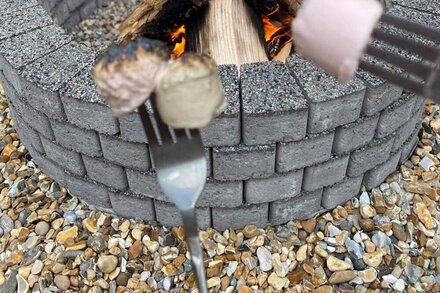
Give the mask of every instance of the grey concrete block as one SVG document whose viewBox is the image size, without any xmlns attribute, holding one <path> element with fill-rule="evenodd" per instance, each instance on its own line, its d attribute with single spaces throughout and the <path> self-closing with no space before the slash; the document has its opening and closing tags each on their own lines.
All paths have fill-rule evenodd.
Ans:
<svg viewBox="0 0 440 293">
<path fill-rule="evenodd" d="M 207 166 L 207 177 L 212 177 L 212 148 L 204 148 L 205 153 L 205 157 Z"/>
<path fill-rule="evenodd" d="M 0 11 L 4 12 L 8 12 L 22 9 L 26 8 L 30 8 L 35 6 L 39 4 L 37 0 L 2 0 L 0 3 Z"/>
<path fill-rule="evenodd" d="M 305 93 L 309 103 L 309 111 L 307 132 L 316 134 L 345 124 L 353 122 L 359 118 L 360 113 L 365 93 L 365 86 L 359 79 L 355 79 L 345 87 L 335 79 L 316 67 L 310 62 L 298 56 L 293 56 L 288 59 L 287 64 Z"/>
<path fill-rule="evenodd" d="M 98 5 L 96 1 L 94 0 L 90 0 L 88 1 L 87 1 L 82 5 L 80 9 L 80 13 L 81 19 L 86 19 L 97 9 Z"/>
<path fill-rule="evenodd" d="M 70 0 L 65 2 L 67 2 L 67 5 L 70 11 L 74 11 L 75 10 L 85 3 L 86 2 L 88 2 L 88 0 Z"/>
<path fill-rule="evenodd" d="M 289 199 L 286 199 L 270 203 L 270 207 L 269 220 L 272 225 L 278 225 L 283 224 L 295 219 L 303 220 L 311 218 L 317 214 L 322 210 L 321 204 L 322 196 L 322 189 L 309 193 L 303 193 L 301 196 Z"/>
<path fill-rule="evenodd" d="M 134 195 L 129 193 L 125 193 L 115 192 L 110 191 L 109 195 L 112 207 L 116 214 L 122 217 L 134 219 L 138 218 L 146 221 L 155 220 L 155 211 L 154 207 L 153 200 L 149 198 L 138 197 Z"/>
<path fill-rule="evenodd" d="M 266 227 L 269 223 L 268 219 L 269 211 L 269 203 L 262 203 L 264 204 L 250 205 L 245 205 L 240 207 L 229 209 L 231 208 L 212 208 L 212 215 L 213 227 L 217 230 L 221 232 L 225 230 L 230 228 L 235 229 L 242 228 L 247 225 L 255 225 L 258 227 Z"/>
<path fill-rule="evenodd" d="M 120 130 L 121 134 L 121 138 L 127 141 L 141 143 L 148 143 L 147 137 L 143 128 L 140 116 L 138 112 L 133 112 L 120 118 L 119 119 Z"/>
<path fill-rule="evenodd" d="M 225 207 L 230 208 L 237 207 L 243 204 L 243 181 L 219 181 L 209 178 L 206 183 L 201 195 L 197 203 L 197 207 Z"/>
<path fill-rule="evenodd" d="M 173 227 L 182 225 L 182 219 L 179 211 L 173 204 L 159 201 L 154 202 L 156 214 L 156 220 L 162 225 L 168 227 Z M 205 229 L 211 226 L 211 213 L 209 208 L 196 208 L 196 215 L 198 223 L 200 229 Z"/>
<path fill-rule="evenodd" d="M 428 13 L 440 14 L 439 10 L 438 12 L 439 7 L 439 3 L 437 1 L 427 0 L 393 0 L 394 5 L 398 5 L 423 11 L 427 12 Z"/>
<path fill-rule="evenodd" d="M 415 104 L 414 106 L 413 113 L 415 116 L 419 116 L 419 117 L 424 113 L 425 107 L 426 98 L 422 96 L 418 96 L 417 95 Z"/>
<path fill-rule="evenodd" d="M 45 151 L 46 156 L 58 164 L 66 170 L 74 174 L 81 176 L 85 175 L 85 168 L 80 154 L 69 150 L 60 146 L 53 142 L 45 138 L 41 138 L 42 143 Z"/>
<path fill-rule="evenodd" d="M 128 187 L 128 183 L 126 174 L 124 169 L 120 166 L 111 163 L 101 158 L 95 158 L 83 155 L 83 159 L 86 171 L 87 171 L 87 176 L 94 180 L 103 184 L 111 188 L 119 190 L 124 190 Z"/>
<path fill-rule="evenodd" d="M 34 151 L 30 148 L 29 148 L 33 161 L 35 161 L 36 162 L 38 167 L 47 175 L 52 179 L 64 186 L 67 185 L 69 179 L 71 175 L 65 172 L 65 169 L 49 159 L 43 155 L 39 154 L 38 152 Z"/>
<path fill-rule="evenodd" d="M 33 129 L 17 114 L 16 114 L 14 109 L 13 108 L 12 104 L 10 104 L 10 110 L 13 117 L 15 123 L 15 127 L 16 127 L 20 136 L 23 140 L 26 146 L 28 147 L 30 146 L 43 155 L 45 151 L 41 142 L 41 140 L 40 135 Z"/>
<path fill-rule="evenodd" d="M 151 166 L 149 153 L 147 145 L 143 144 L 127 142 L 115 137 L 111 136 L 104 135 L 100 135 L 100 137 L 103 153 L 105 158 L 110 161 L 125 167 L 145 171 L 149 170 Z"/>
<path fill-rule="evenodd" d="M 272 177 L 264 179 L 252 179 L 244 182 L 245 203 L 255 204 L 274 201 L 294 197 L 300 195 L 303 178 L 303 170 L 291 172 L 290 173 L 278 174 Z"/>
<path fill-rule="evenodd" d="M 240 143 L 241 135 L 241 119 L 238 114 L 234 116 L 228 116 L 218 117 L 211 122 L 208 126 L 200 130 L 203 142 L 205 146 L 231 146 L 236 145 Z"/>
<path fill-rule="evenodd" d="M 96 157 L 102 156 L 102 152 L 98 134 L 96 132 L 79 128 L 71 124 L 51 120 L 51 125 L 53 129 L 55 136 L 56 140 L 60 145 L 78 152 L 84 154 L 91 156 Z"/>
<path fill-rule="evenodd" d="M 323 192 L 322 205 L 325 209 L 330 209 L 334 208 L 339 205 L 342 205 L 349 200 L 358 195 L 362 185 L 363 175 L 351 178 L 347 178 L 341 182 L 339 182 L 332 186 L 326 187 Z"/>
<path fill-rule="evenodd" d="M 409 121 L 408 121 L 396 131 L 395 139 L 392 150 L 390 151 L 393 153 L 399 150 L 402 146 L 408 139 L 412 133 L 413 133 L 416 126 L 421 120 L 421 111 L 417 110 L 418 113 L 413 114 L 413 115 Z"/>
<path fill-rule="evenodd" d="M 268 144 L 279 141 L 289 142 L 299 140 L 305 137 L 306 133 L 308 107 L 307 102 L 298 85 L 290 73 L 286 65 L 280 62 L 263 62 L 259 63 L 244 64 L 241 68 L 241 94 L 243 106 L 242 121 L 243 142 L 248 145 L 263 144 Z"/>
<path fill-rule="evenodd" d="M 52 19 L 42 7 L 36 6 L 31 9 L 28 7 L 24 7 L 18 10 L 14 10 L 10 11 L 6 10 L 0 10 L 0 18 L 2 21 L 2 28 L 0 31 L 0 41 L 20 34 L 28 32 L 32 30 L 47 26 L 53 23 Z"/>
<path fill-rule="evenodd" d="M 107 188 L 92 181 L 84 178 L 80 178 L 72 175 L 67 178 L 67 186 L 70 194 L 78 196 L 79 199 L 83 201 L 87 204 L 93 207 L 105 208 L 106 209 L 111 209 L 111 204 Z"/>
<path fill-rule="evenodd" d="M 61 27 L 67 31 L 67 32 L 71 32 L 76 25 L 80 23 L 82 19 L 79 10 L 75 11 L 71 11 L 67 19 L 62 22 Z"/>
<path fill-rule="evenodd" d="M 375 168 L 366 172 L 363 179 L 365 187 L 369 190 L 377 187 L 384 182 L 387 177 L 395 171 L 398 165 L 399 161 L 401 157 L 401 151 L 398 151 L 390 156 L 389 160 L 381 164 Z"/>
<path fill-rule="evenodd" d="M 86 67 L 85 70 L 80 73 L 61 88 L 60 93 L 62 102 L 69 122 L 82 128 L 94 130 L 101 133 L 112 135 L 119 133 L 119 126 L 117 121 L 113 116 L 109 107 L 101 102 L 97 102 L 101 99 L 98 95 L 93 81 L 90 75 L 90 67 Z"/>
<path fill-rule="evenodd" d="M 419 129 L 416 129 L 411 135 L 409 139 L 405 142 L 403 146 L 401 147 L 402 153 L 399 163 L 402 164 L 408 160 L 414 151 L 417 146 L 419 139 L 418 135 Z"/>
<path fill-rule="evenodd" d="M 381 113 L 376 131 L 376 137 L 382 138 L 391 134 L 408 121 L 412 117 L 413 113 L 414 106 L 416 101 L 416 96 L 411 94 L 404 94 L 401 99 L 397 101 L 388 107 L 383 111 Z"/>
<path fill-rule="evenodd" d="M 57 1 L 57 2 L 51 11 L 51 15 L 55 22 L 60 25 L 61 24 L 69 17 L 70 13 L 70 11 L 67 3 L 69 2 L 67 1 Z"/>
<path fill-rule="evenodd" d="M 0 54 L 5 58 L 12 68 L 18 69 L 46 55 L 72 41 L 72 37 L 66 34 L 61 28 L 55 25 L 50 25 L 45 27 L 30 31 L 5 40 L 0 43 Z M 17 48 L 21 48 L 18 51 Z"/>
<path fill-rule="evenodd" d="M 349 156 L 338 158 L 333 158 L 326 162 L 316 165 L 305 168 L 304 174 L 303 189 L 306 191 L 312 191 L 320 189 L 324 187 L 332 185 L 344 179 L 346 173 L 349 160 Z"/>
<path fill-rule="evenodd" d="M 297 169 L 301 169 L 307 166 L 326 161 L 330 158 L 334 137 L 334 132 L 330 132 L 319 135 L 312 135 L 301 141 L 290 143 L 280 143 L 277 145 L 276 172 L 286 172 Z"/>
<path fill-rule="evenodd" d="M 350 160 L 348 166 L 347 175 L 350 177 L 355 177 L 360 175 L 371 169 L 384 162 L 389 158 L 394 142 L 394 136 L 379 140 L 375 140 L 362 149 L 353 152 L 350 156 Z"/>
<path fill-rule="evenodd" d="M 246 180 L 252 178 L 265 178 L 271 176 L 275 170 L 275 145 L 249 146 L 240 145 L 233 147 L 227 147 L 213 148 L 213 174 L 215 179 L 222 180 Z"/>
<path fill-rule="evenodd" d="M 162 191 L 157 180 L 156 173 L 151 171 L 145 172 L 135 171 L 137 170 L 126 169 L 127 178 L 130 190 L 137 194 L 151 198 L 161 201 L 169 202 L 170 201 L 165 195 Z"/>
<path fill-rule="evenodd" d="M 342 154 L 350 152 L 363 146 L 370 142 L 374 138 L 377 125 L 379 119 L 379 115 L 369 117 L 365 117 L 361 118 L 355 122 L 336 128 L 335 135 L 333 147 L 333 153 L 338 154 Z"/>
</svg>

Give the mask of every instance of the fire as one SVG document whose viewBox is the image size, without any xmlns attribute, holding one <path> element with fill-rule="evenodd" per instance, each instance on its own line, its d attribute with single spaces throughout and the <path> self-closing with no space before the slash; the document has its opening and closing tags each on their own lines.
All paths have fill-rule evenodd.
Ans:
<svg viewBox="0 0 440 293">
<path fill-rule="evenodd" d="M 279 4 L 278 4 L 273 11 L 266 15 L 262 15 L 262 19 L 264 28 L 266 44 L 268 53 L 270 59 L 273 59 L 277 54 L 284 46 L 290 42 L 292 42 L 292 38 L 290 34 L 290 25 L 292 17 L 289 13 L 283 12 Z"/>
<path fill-rule="evenodd" d="M 176 59 L 178 58 L 184 53 L 186 44 L 186 29 L 185 25 L 183 25 L 170 34 L 170 45 L 175 47 L 171 47 L 171 57 L 172 59 Z"/>
</svg>

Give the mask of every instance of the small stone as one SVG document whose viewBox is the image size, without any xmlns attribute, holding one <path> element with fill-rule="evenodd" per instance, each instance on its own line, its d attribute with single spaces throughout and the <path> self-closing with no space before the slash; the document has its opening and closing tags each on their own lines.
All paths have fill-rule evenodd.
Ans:
<svg viewBox="0 0 440 293">
<path fill-rule="evenodd" d="M 405 230 L 404 226 L 401 225 L 397 223 L 393 222 L 392 225 L 393 235 L 399 240 L 405 242 L 407 241 L 407 234 Z"/>
<path fill-rule="evenodd" d="M 238 289 L 238 293 L 253 293 L 254 291 L 250 288 L 248 286 L 242 285 L 244 286 L 240 286 Z"/>
<path fill-rule="evenodd" d="M 11 271 L 10 275 L 8 276 L 6 276 L 4 283 L 0 285 L 0 292 L 4 293 L 15 292 L 16 292 L 17 288 L 17 278 L 18 274 L 17 271 Z"/>
<path fill-rule="evenodd" d="M 93 218 L 87 218 L 83 220 L 83 226 L 91 233 L 96 233 L 98 231 L 98 227 L 96 218 L 92 217 Z"/>
<path fill-rule="evenodd" d="M 379 231 L 375 233 L 372 238 L 372 242 L 376 245 L 376 247 L 380 248 L 391 245 L 392 242 L 390 238 L 384 233 L 380 231 Z"/>
<path fill-rule="evenodd" d="M 348 282 L 356 278 L 356 272 L 352 270 L 345 270 L 343 271 L 339 271 L 335 272 L 330 276 L 329 281 L 330 284 L 339 284 Z"/>
<path fill-rule="evenodd" d="M 363 192 L 360 196 L 359 200 L 359 204 L 363 204 L 370 205 L 371 203 L 370 198 L 367 192 Z"/>
<path fill-rule="evenodd" d="M 303 279 L 307 274 L 307 273 L 301 266 L 299 267 L 293 271 L 288 273 L 287 277 L 288 277 L 290 284 L 294 286 L 300 284 L 303 280 Z"/>
<path fill-rule="evenodd" d="M 333 272 L 340 271 L 350 270 L 352 269 L 351 265 L 342 260 L 339 259 L 331 255 L 327 258 L 327 261 L 326 261 L 328 269 Z"/>
<path fill-rule="evenodd" d="M 263 246 L 262 246 L 257 249 L 257 255 L 259 262 L 259 266 L 262 271 L 268 271 L 272 270 L 273 266 L 272 265 L 272 255 L 270 251 L 266 248 Z"/>
<path fill-rule="evenodd" d="M 254 225 L 246 225 L 242 231 L 242 232 L 245 237 L 249 239 L 255 237 L 259 235 L 259 231 L 257 227 Z"/>
<path fill-rule="evenodd" d="M 32 266 L 31 271 L 32 274 L 34 275 L 38 275 L 42 270 L 44 266 L 43 262 L 39 260 L 36 260 Z"/>
<path fill-rule="evenodd" d="M 10 216 L 9 216 L 5 214 L 0 217 L 0 226 L 3 230 L 3 233 L 6 234 L 10 233 L 14 227 L 14 223 Z"/>
<path fill-rule="evenodd" d="M 97 264 L 98 268 L 104 273 L 110 273 L 117 267 L 118 263 L 118 259 L 117 257 L 112 255 L 107 255 L 109 256 L 102 256 L 98 258 Z"/>
<path fill-rule="evenodd" d="M 49 230 L 50 228 L 49 224 L 47 222 L 41 221 L 35 226 L 35 233 L 40 236 L 45 236 Z"/>
<path fill-rule="evenodd" d="M 371 219 L 360 219 L 359 223 L 361 228 L 364 232 L 372 232 L 374 230 L 375 226 L 374 221 Z"/>
<path fill-rule="evenodd" d="M 422 276 L 424 272 L 423 269 L 418 266 L 412 264 L 408 264 L 410 265 L 405 266 L 404 270 L 409 282 L 409 283 L 413 284 L 417 283 Z"/>
<path fill-rule="evenodd" d="M 325 285 L 318 288 L 315 288 L 312 293 L 332 293 L 334 292 L 333 287 L 328 285 Z"/>
<path fill-rule="evenodd" d="M 325 272 L 323 268 L 320 266 L 314 270 L 312 277 L 312 282 L 315 286 L 319 286 L 324 284 L 327 283 L 327 277 Z"/>
<path fill-rule="evenodd" d="M 56 237 L 56 241 L 61 244 L 63 244 L 65 243 L 67 239 L 72 239 L 78 236 L 78 227 L 76 226 L 74 226 L 66 230 L 59 232 L 57 236 Z"/>
<path fill-rule="evenodd" d="M 422 178 L 424 182 L 426 182 L 436 179 L 438 176 L 439 175 L 435 172 L 423 172 L 422 174 Z"/>
<path fill-rule="evenodd" d="M 376 252 L 366 253 L 364 254 L 363 259 L 366 265 L 373 267 L 377 267 L 381 264 L 383 257 L 383 253 L 379 251 L 374 251 Z"/>
<path fill-rule="evenodd" d="M 60 275 L 56 275 L 54 279 L 54 282 L 58 289 L 63 290 L 63 291 L 69 289 L 70 285 L 70 280 L 68 276 Z"/>
<path fill-rule="evenodd" d="M 370 283 L 374 281 L 377 277 L 377 272 L 375 268 L 370 268 L 363 271 L 358 272 L 359 277 L 366 283 Z"/>
<path fill-rule="evenodd" d="M 393 282 L 392 288 L 398 292 L 404 292 L 406 285 L 405 281 L 402 279 L 398 279 L 394 284 Z"/>
<path fill-rule="evenodd" d="M 428 209 L 424 203 L 420 202 L 419 202 L 415 204 L 414 211 L 417 216 L 427 229 L 434 229 L 436 226 L 436 224 Z"/>
<path fill-rule="evenodd" d="M 19 274 L 16 276 L 17 284 L 18 284 L 17 293 L 27 293 L 29 289 L 29 285 L 27 281 Z"/>
<path fill-rule="evenodd" d="M 354 257 L 358 259 L 362 259 L 363 255 L 363 250 L 360 245 L 356 242 L 350 239 L 347 239 L 345 243 L 345 246 L 350 254 Z"/>
<path fill-rule="evenodd" d="M 69 211 L 64 214 L 64 218 L 66 222 L 71 224 L 76 222 L 77 218 L 77 216 L 75 212 L 73 211 Z"/>
<path fill-rule="evenodd" d="M 268 279 L 268 281 L 269 285 L 273 287 L 276 290 L 281 290 L 289 281 L 286 277 L 281 278 L 275 273 L 271 273 Z"/>
<path fill-rule="evenodd" d="M 376 211 L 372 206 L 367 204 L 364 204 L 360 206 L 360 210 L 361 216 L 365 219 L 372 218 L 376 215 Z"/>
<path fill-rule="evenodd" d="M 143 245 L 141 241 L 140 240 L 136 240 L 133 244 L 129 249 L 128 251 L 129 257 L 130 260 L 134 259 L 138 259 L 142 253 Z"/>
<path fill-rule="evenodd" d="M 419 166 L 426 171 L 430 171 L 431 168 L 435 166 L 435 162 L 431 160 L 428 156 L 426 156 L 420 161 Z"/>
<path fill-rule="evenodd" d="M 214 277 L 207 280 L 207 286 L 208 288 L 212 288 L 217 286 L 220 285 L 221 281 L 219 277 Z"/>
<path fill-rule="evenodd" d="M 130 275 L 127 273 L 121 273 L 117 276 L 116 280 L 116 284 L 119 286 L 127 286 L 128 280 L 130 279 Z"/>
<path fill-rule="evenodd" d="M 316 218 L 312 218 L 310 219 L 302 222 L 303 229 L 308 233 L 312 233 L 314 230 L 316 226 L 317 220 L 316 222 Z"/>
<path fill-rule="evenodd" d="M 302 262 L 306 260 L 307 258 L 307 252 L 308 246 L 307 244 L 303 244 L 298 250 L 296 256 L 296 260 L 300 262 Z"/>
</svg>

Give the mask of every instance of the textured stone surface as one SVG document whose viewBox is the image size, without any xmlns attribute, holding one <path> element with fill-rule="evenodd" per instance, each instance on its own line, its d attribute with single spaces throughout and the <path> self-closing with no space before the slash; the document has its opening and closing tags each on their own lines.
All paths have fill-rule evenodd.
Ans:
<svg viewBox="0 0 440 293">
<path fill-rule="evenodd" d="M 154 202 L 156 217 L 158 222 L 163 225 L 169 227 L 182 225 L 182 219 L 180 214 L 177 208 L 173 204 L 165 202 L 156 201 Z M 200 229 L 205 229 L 211 226 L 211 214 L 209 208 L 197 208 L 196 212 L 198 224 Z"/>
<path fill-rule="evenodd" d="M 128 185 L 126 174 L 124 169 L 120 166 L 111 163 L 101 158 L 95 158 L 83 155 L 82 157 L 87 173 L 90 178 L 107 186 L 119 190 L 125 190 Z"/>
<path fill-rule="evenodd" d="M 364 176 L 364 184 L 367 189 L 370 190 L 376 187 L 382 183 L 389 175 L 395 171 L 397 167 L 402 154 L 403 152 L 399 151 L 391 155 L 388 161 L 367 172 Z"/>
<path fill-rule="evenodd" d="M 106 209 L 111 208 L 111 204 L 107 188 L 92 181 L 84 178 L 81 178 L 71 175 L 67 177 L 67 183 L 69 191 L 74 195 L 78 195 L 80 199 L 90 205 Z"/>
<path fill-rule="evenodd" d="M 357 176 L 359 177 L 348 178 L 343 181 L 333 185 L 325 188 L 323 192 L 322 205 L 324 208 L 329 209 L 336 207 L 336 206 L 344 203 L 349 200 L 360 191 L 361 186 L 363 178 L 363 176 Z"/>
<path fill-rule="evenodd" d="M 306 167 L 318 163 L 323 162 L 329 159 L 331 155 L 331 151 L 334 137 L 334 132 L 317 135 L 312 135 L 301 141 L 290 143 L 281 143 L 277 145 L 277 159 L 276 166 L 277 172 L 285 172 Z"/>
<path fill-rule="evenodd" d="M 77 175 L 81 176 L 85 175 L 85 168 L 80 154 L 66 149 L 47 139 L 41 138 L 42 143 L 47 157 L 56 162 L 62 166 L 67 170 Z"/>
<path fill-rule="evenodd" d="M 419 139 L 417 135 L 419 130 L 418 127 L 404 144 L 402 147 L 402 154 L 399 163 L 401 164 L 408 160 L 408 159 L 411 155 L 417 145 L 419 141 Z"/>
<path fill-rule="evenodd" d="M 243 206 L 231 209 L 225 208 L 213 208 L 212 213 L 213 227 L 218 230 L 222 231 L 229 228 L 242 228 L 247 225 L 255 225 L 258 227 L 263 227 L 268 224 L 269 204 L 264 202 L 263 204 L 251 205 L 243 205 Z"/>
<path fill-rule="evenodd" d="M 153 202 L 153 200 L 149 198 L 145 198 L 137 197 L 131 194 L 125 194 L 121 193 L 109 192 L 110 199 L 113 210 L 119 215 L 123 217 L 130 218 L 139 218 L 148 221 L 155 217 L 155 212 Z"/>
<path fill-rule="evenodd" d="M 349 156 L 338 158 L 333 158 L 326 162 L 305 168 L 304 175 L 303 189 L 306 191 L 313 191 L 321 188 L 327 186 L 334 184 L 344 179 L 346 173 L 347 167 L 349 160 Z"/>
<path fill-rule="evenodd" d="M 280 224 L 285 223 L 292 219 L 307 219 L 312 217 L 316 214 L 322 210 L 321 204 L 322 196 L 322 189 L 309 193 L 304 193 L 300 196 L 295 198 L 288 199 L 272 202 L 270 203 L 270 207 L 269 220 L 271 224 L 276 225 Z"/>
</svg>

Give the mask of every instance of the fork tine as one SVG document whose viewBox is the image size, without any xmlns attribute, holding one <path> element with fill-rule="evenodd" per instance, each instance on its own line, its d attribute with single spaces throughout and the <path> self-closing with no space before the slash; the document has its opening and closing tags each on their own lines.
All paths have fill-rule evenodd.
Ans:
<svg viewBox="0 0 440 293">
<path fill-rule="evenodd" d="M 406 89 L 417 94 L 425 96 L 426 92 L 425 86 L 421 83 L 416 81 L 396 74 L 379 66 L 374 65 L 363 60 L 362 60 L 359 67 L 364 70 L 374 74 L 385 79 L 385 80 L 389 81 Z"/>
<path fill-rule="evenodd" d="M 397 54 L 391 53 L 382 49 L 368 45 L 366 53 L 393 64 L 418 76 L 425 80 L 431 76 L 434 69 L 427 65 L 417 62 L 415 62 Z"/>
<path fill-rule="evenodd" d="M 152 124 L 147 110 L 145 105 L 141 105 L 138 109 L 141 119 L 142 124 L 148 140 L 149 145 L 154 146 L 158 145 L 158 140 L 155 133 L 154 128 Z"/>
<path fill-rule="evenodd" d="M 422 24 L 417 23 L 391 15 L 384 14 L 381 19 L 382 22 L 392 25 L 399 28 L 405 29 L 406 31 L 421 35 L 436 42 L 440 41 L 440 31 L 434 28 L 429 27 Z"/>
<path fill-rule="evenodd" d="M 160 117 L 159 112 L 157 108 L 156 101 L 156 97 L 154 93 L 150 99 L 150 101 L 153 109 L 154 115 L 153 113 L 162 143 L 163 144 L 167 143 L 171 143 L 173 142 L 172 137 L 170 130 L 167 125 L 165 125 Z"/>
<path fill-rule="evenodd" d="M 438 62 L 440 55 L 440 50 L 431 46 L 422 43 L 416 42 L 410 39 L 403 38 L 403 37 L 385 32 L 375 29 L 373 33 L 373 37 L 377 39 L 388 43 L 394 46 L 399 47 L 408 51 L 414 53 L 433 62 Z"/>
<path fill-rule="evenodd" d="M 186 133 L 185 129 L 174 129 L 175 134 L 177 142 L 178 141 L 185 139 L 188 139 L 187 133 Z"/>
</svg>

